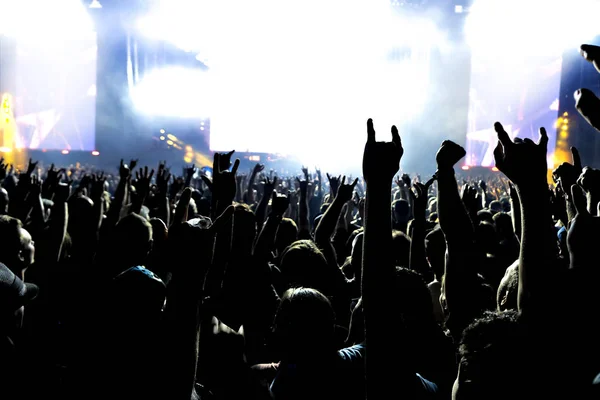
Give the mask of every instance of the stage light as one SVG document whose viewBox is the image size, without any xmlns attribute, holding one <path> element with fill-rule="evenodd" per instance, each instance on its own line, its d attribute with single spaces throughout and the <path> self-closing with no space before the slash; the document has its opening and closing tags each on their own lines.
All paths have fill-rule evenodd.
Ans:
<svg viewBox="0 0 600 400">
<path fill-rule="evenodd" d="M 167 140 L 167 144 L 170 146 L 171 146 L 175 143 L 171 140 Z"/>
<path fill-rule="evenodd" d="M 67 149 L 63 150 L 60 152 L 64 155 L 68 155 L 69 154 L 69 150 L 65 150 Z"/>
<path fill-rule="evenodd" d="M 2 13 L 0 13 L 0 33 L 23 40 L 33 40 L 37 43 L 43 43 L 43 49 L 64 47 L 63 40 L 72 40 L 72 38 L 80 38 L 87 34 L 92 34 L 94 30 L 93 22 L 84 4 L 79 0 L 44 1 L 34 0 L 19 0 L 17 1 L 2 1 Z"/>
<path fill-rule="evenodd" d="M 178 141 L 177 137 L 171 134 L 167 134 L 167 138 L 173 141 Z"/>
<path fill-rule="evenodd" d="M 9 147 L 0 147 L 0 152 L 5 153 L 9 153 L 13 150 Z"/>
<path fill-rule="evenodd" d="M 160 140 L 164 141 L 165 140 L 165 136 L 160 136 Z"/>
<path fill-rule="evenodd" d="M 99 9 L 103 8 L 102 7 L 101 3 L 97 0 L 91 0 L 93 1 L 89 4 L 89 8 Z"/>
<path fill-rule="evenodd" d="M 564 112 L 563 115 L 565 117 L 567 117 L 569 115 L 568 112 Z"/>
<path fill-rule="evenodd" d="M 564 131 L 568 129 L 568 125 L 562 125 L 561 129 Z"/>
<path fill-rule="evenodd" d="M 524 58 L 546 56 L 561 57 L 564 50 L 579 48 L 580 44 L 593 39 L 597 34 L 597 16 L 600 12 L 600 3 L 596 0 L 572 0 L 567 3 L 559 1 L 535 0 L 475 0 L 469 9 L 464 31 L 468 43 L 475 52 L 505 63 L 512 63 L 516 67 L 524 63 Z M 549 26 L 561 27 L 559 29 L 548 29 Z M 506 28 L 508 22 L 511 28 Z"/>
<path fill-rule="evenodd" d="M 100 152 L 99 154 L 99 151 L 94 150 L 93 152 L 92 150 L 92 155 L 95 156 L 99 156 Z"/>
<path fill-rule="evenodd" d="M 464 10 L 462 5 L 455 5 L 455 13 L 463 13 Z"/>
<path fill-rule="evenodd" d="M 471 168 L 470 167 L 466 165 L 465 165 L 461 167 L 462 170 L 467 171 Z"/>
<path fill-rule="evenodd" d="M 184 67 L 170 67 L 153 70 L 143 76 L 141 80 L 131 91 L 131 97 L 136 108 L 143 113 L 157 116 L 191 118 L 208 115 L 210 111 L 210 82 L 207 76 L 207 72 Z"/>
<path fill-rule="evenodd" d="M 497 172 L 499 171 L 497 167 L 492 167 L 492 171 Z"/>
<path fill-rule="evenodd" d="M 165 133 L 165 130 L 164 129 L 160 129 L 160 133 L 163 134 Z"/>
</svg>

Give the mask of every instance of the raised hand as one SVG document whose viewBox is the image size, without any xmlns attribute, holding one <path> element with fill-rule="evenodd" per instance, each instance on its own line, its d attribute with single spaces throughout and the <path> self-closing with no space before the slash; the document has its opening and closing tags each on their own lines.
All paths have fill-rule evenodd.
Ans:
<svg viewBox="0 0 600 400">
<path fill-rule="evenodd" d="M 498 135 L 499 140 L 494 152 L 494 156 L 497 168 L 507 176 L 517 187 L 532 183 L 544 183 L 546 186 L 547 164 L 546 155 L 547 151 L 548 137 L 545 128 L 540 128 L 540 140 L 537 145 L 531 139 L 518 140 L 512 141 L 507 133 L 499 122 L 495 122 L 494 127 Z"/>
<path fill-rule="evenodd" d="M 159 164 L 156 176 L 156 184 L 158 192 L 163 195 L 167 195 L 168 191 L 168 185 L 171 175 L 166 167 L 166 163 L 159 163 Z"/>
<path fill-rule="evenodd" d="M 341 183 L 337 193 L 336 200 L 340 199 L 339 200 L 345 203 L 351 200 L 353 196 L 354 190 L 355 187 L 358 181 L 358 177 L 350 184 L 345 184 L 346 176 L 342 177 Z"/>
<path fill-rule="evenodd" d="M 133 171 L 134 171 L 139 161 L 138 159 L 131 159 L 129 165 L 130 170 Z"/>
<path fill-rule="evenodd" d="M 274 191 L 272 194 L 271 207 L 271 211 L 274 215 L 283 216 L 287 210 L 290 204 L 290 200 L 287 196 L 279 195 Z"/>
<path fill-rule="evenodd" d="M 142 199 L 146 197 L 149 192 L 150 186 L 151 181 L 154 174 L 154 169 L 150 170 L 150 173 L 147 165 L 142 169 L 141 167 L 136 173 L 136 183 L 135 187 L 137 195 Z"/>
<path fill-rule="evenodd" d="M 131 169 L 126 163 L 125 165 L 123 159 L 121 159 L 119 169 L 120 179 L 125 180 L 130 178 L 131 176 L 132 167 Z"/>
<path fill-rule="evenodd" d="M 63 169 L 58 170 L 56 169 L 54 164 L 51 164 L 50 168 L 48 169 L 47 174 L 46 180 L 47 184 L 50 188 L 54 188 L 60 181 L 65 170 Z"/>
<path fill-rule="evenodd" d="M 340 185 L 341 175 L 336 177 L 337 176 L 331 176 L 328 172 L 326 175 L 328 179 L 330 186 L 330 190 L 333 197 L 335 197 L 336 196 Z M 308 181 L 308 177 L 306 180 Z"/>
<path fill-rule="evenodd" d="M 219 153 L 219 171 L 223 171 L 228 170 L 232 165 L 231 160 L 233 153 L 234 155 L 235 150 L 233 150 L 227 153 Z M 213 166 L 213 170 L 215 170 L 214 165 Z"/>
<path fill-rule="evenodd" d="M 30 157 L 28 164 L 27 171 L 26 173 L 28 176 L 31 175 L 37 166 L 38 165 L 38 161 L 35 162 L 34 163 Z"/>
<path fill-rule="evenodd" d="M 576 91 L 574 95 L 576 108 L 581 115 L 585 118 L 588 123 L 598 130 L 600 130 L 600 99 L 591 91 L 589 89 L 581 88 Z M 588 61 L 593 64 L 597 71 L 600 72 L 600 47 L 585 44 L 580 47 L 580 54 Z"/>
<path fill-rule="evenodd" d="M 438 171 L 445 171 L 452 170 L 455 164 L 466 155 L 465 149 L 461 146 L 449 140 L 445 140 L 441 145 L 436 155 L 436 160 L 438 167 Z"/>
<path fill-rule="evenodd" d="M 186 181 L 191 181 L 196 170 L 195 165 L 196 164 L 193 164 L 189 167 L 183 167 L 183 175 Z"/>
<path fill-rule="evenodd" d="M 100 199 L 104 192 L 106 179 L 103 172 L 99 174 L 92 174 L 91 187 L 91 198 L 94 200 Z"/>
<path fill-rule="evenodd" d="M 407 174 L 403 174 L 401 178 L 401 179 L 405 186 L 406 187 L 410 188 L 411 184 L 411 179 L 409 175 Z"/>
<path fill-rule="evenodd" d="M 4 180 L 6 178 L 7 174 L 8 164 L 5 164 L 5 160 L 2 156 L 2 158 L 0 158 L 0 180 Z"/>
<path fill-rule="evenodd" d="M 568 163 L 564 162 L 553 171 L 553 177 L 560 187 L 565 194 L 570 194 L 570 187 L 577 182 L 577 178 L 578 179 L 582 172 L 582 165 L 579 153 L 575 147 L 571 147 L 571 149 L 573 160 L 573 164 Z"/>
<path fill-rule="evenodd" d="M 42 192 L 42 180 L 36 175 L 31 175 L 30 180 L 31 178 L 30 189 L 30 194 L 34 196 L 36 198 L 40 196 Z"/>
<path fill-rule="evenodd" d="M 586 193 L 596 193 L 600 192 L 600 170 L 595 169 L 590 167 L 585 167 L 576 181 Z"/>
<path fill-rule="evenodd" d="M 257 163 L 254 167 L 252 173 L 252 174 L 256 175 L 264 170 L 265 167 L 264 164 Z"/>
<path fill-rule="evenodd" d="M 222 157 L 229 157 L 226 159 L 230 159 L 233 151 L 223 156 L 219 153 L 215 153 L 213 165 L 213 173 L 212 190 L 213 196 L 216 196 L 218 201 L 230 204 L 234 200 L 236 192 L 236 174 L 240 163 L 240 159 L 236 159 L 231 171 L 222 168 L 224 165 L 230 163 L 222 161 Z"/>
<path fill-rule="evenodd" d="M 270 196 L 273 192 L 275 189 L 278 180 L 277 176 L 273 176 L 271 180 L 270 178 L 265 176 L 265 178 L 263 186 L 263 195 L 266 196 Z"/>
<path fill-rule="evenodd" d="M 600 217 L 592 216 L 587 207 L 587 199 L 582 189 L 577 185 L 571 185 L 571 193 L 576 212 L 576 216 L 570 223 L 567 239 L 567 244 L 570 256 L 571 268 L 578 267 L 593 266 L 592 262 L 596 259 L 596 248 L 597 244 L 600 239 Z"/>
<path fill-rule="evenodd" d="M 399 170 L 399 164 L 404 152 L 398 130 L 394 125 L 391 129 L 392 137 L 392 142 L 377 142 L 375 139 L 375 132 L 372 119 L 368 119 L 367 124 L 367 132 L 368 136 L 363 155 L 363 164 L 362 166 L 364 179 L 367 184 L 391 184 L 393 178 Z"/>
<path fill-rule="evenodd" d="M 428 192 L 429 188 L 435 179 L 431 178 L 429 181 L 424 184 L 417 182 L 413 183 L 413 187 L 409 192 L 413 202 L 413 212 L 415 219 L 420 222 L 424 222 L 426 217 L 426 212 L 428 200 Z"/>
<path fill-rule="evenodd" d="M 301 170 L 304 176 L 305 180 L 309 181 L 310 180 L 308 168 L 304 166 L 302 166 Z"/>
</svg>

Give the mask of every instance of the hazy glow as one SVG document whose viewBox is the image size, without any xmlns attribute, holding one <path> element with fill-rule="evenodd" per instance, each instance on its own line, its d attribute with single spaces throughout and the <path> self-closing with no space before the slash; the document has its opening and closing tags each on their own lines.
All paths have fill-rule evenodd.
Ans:
<svg viewBox="0 0 600 400">
<path fill-rule="evenodd" d="M 61 46 L 60 39 L 69 38 L 79 38 L 84 34 L 90 34 L 94 31 L 93 23 L 84 4 L 79 0 L 58 0 L 54 1 L 36 0 L 0 0 L 0 34 L 4 34 L 17 37 L 21 40 L 29 39 L 39 41 L 43 41 L 49 45 Z"/>
<path fill-rule="evenodd" d="M 174 67 L 154 70 L 144 76 L 139 84 L 133 88 L 131 94 L 134 104 L 139 111 L 152 115 L 191 117 L 201 117 L 203 112 L 209 112 L 209 97 L 204 94 L 208 91 L 208 84 L 206 72 L 185 68 Z"/>
<path fill-rule="evenodd" d="M 533 56 L 546 56 L 559 55 L 566 49 L 571 48 L 576 49 L 581 44 L 592 39 L 598 32 L 597 17 L 600 13 L 600 3 L 596 0 L 571 0 L 567 2 L 555 0 L 475 0 L 467 19 L 465 29 L 467 40 L 473 50 L 491 57 L 510 57 L 517 61 L 522 55 Z"/>
<path fill-rule="evenodd" d="M 402 124 L 419 113 L 427 96 L 429 69 L 429 50 L 433 44 L 438 45 L 444 40 L 429 20 L 412 19 L 403 21 L 392 13 L 389 0 L 310 0 L 299 3 L 286 0 L 227 1 L 189 0 L 166 0 L 159 3 L 153 13 L 139 21 L 138 27 L 150 37 L 167 40 L 187 51 L 194 52 L 210 66 L 209 78 L 211 85 L 207 102 L 211 104 L 211 146 L 214 151 L 230 149 L 293 154 L 309 165 L 329 163 L 329 167 L 344 168 L 358 163 L 366 135 L 366 120 L 373 117 L 381 139 L 390 139 L 389 127 L 396 123 L 401 131 Z M 391 62 L 389 56 L 393 48 L 412 48 L 412 54 L 409 58 Z M 190 96 L 182 92 L 179 96 L 183 104 Z"/>
</svg>

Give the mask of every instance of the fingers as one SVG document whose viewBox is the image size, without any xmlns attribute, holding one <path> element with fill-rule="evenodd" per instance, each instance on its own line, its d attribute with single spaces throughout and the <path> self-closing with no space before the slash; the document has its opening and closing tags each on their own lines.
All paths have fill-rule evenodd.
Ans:
<svg viewBox="0 0 600 400">
<path fill-rule="evenodd" d="M 272 194 L 272 202 L 275 202 L 278 196 L 276 191 L 274 190 Z"/>
<path fill-rule="evenodd" d="M 367 122 L 367 132 L 368 136 L 367 141 L 370 142 L 375 142 L 375 131 L 373 126 L 373 122 L 371 118 L 369 118 Z"/>
<path fill-rule="evenodd" d="M 220 167 L 220 163 L 219 165 L 220 159 L 220 154 L 217 152 L 216 151 L 213 157 L 213 172 L 215 175 L 221 172 Z"/>
<path fill-rule="evenodd" d="M 508 134 L 504 129 L 501 123 L 500 122 L 496 122 L 495 124 L 494 122 L 494 128 L 498 136 L 499 141 L 502 145 L 503 146 L 509 146 L 513 144 Z"/>
<path fill-rule="evenodd" d="M 401 141 L 401 139 L 397 128 L 394 124 L 391 129 L 392 135 L 392 142 L 397 145 L 396 146 L 400 147 L 402 146 Z"/>
<path fill-rule="evenodd" d="M 496 166 L 497 168 L 499 164 L 501 164 L 504 158 L 504 153 L 503 146 L 499 140 L 496 147 L 493 152 Z"/>
<path fill-rule="evenodd" d="M 549 141 L 548 136 L 546 130 L 544 127 L 540 127 L 539 131 L 540 135 L 539 145 L 543 147 L 545 149 L 547 149 L 548 139 Z"/>
<path fill-rule="evenodd" d="M 583 44 L 580 48 L 580 52 L 584 59 L 592 63 L 598 72 L 600 72 L 600 47 L 592 45 L 587 44 Z"/>
<path fill-rule="evenodd" d="M 582 164 L 579 152 L 577 148 L 573 146 L 572 148 L 571 146 L 571 150 L 573 158 L 573 163 L 575 167 L 579 170 L 583 169 L 582 168 Z"/>
<path fill-rule="evenodd" d="M 355 186 L 356 186 L 358 182 L 358 178 L 355 178 L 355 179 L 351 185 L 353 189 Z"/>
<path fill-rule="evenodd" d="M 575 207 L 578 215 L 586 216 L 590 215 L 587 209 L 587 199 L 585 194 L 582 188 L 577 185 L 572 185 L 571 190 L 572 200 Z"/>
<path fill-rule="evenodd" d="M 149 176 L 147 176 L 147 179 L 150 181 L 151 180 L 153 176 L 155 171 L 154 170 L 153 168 L 150 172 Z M 146 170 L 147 172 L 147 167 Z"/>
<path fill-rule="evenodd" d="M 341 179 L 341 185 L 344 185 L 345 184 L 346 176 L 344 175 Z"/>
<path fill-rule="evenodd" d="M 240 164 L 240 160 L 239 158 L 235 160 L 233 167 L 231 172 L 235 175 L 237 171 Z"/>
<path fill-rule="evenodd" d="M 587 89 L 582 88 L 577 90 L 574 95 L 576 108 L 581 115 L 596 129 L 600 130 L 600 121 L 597 114 L 600 107 L 600 100 L 594 93 Z"/>
</svg>

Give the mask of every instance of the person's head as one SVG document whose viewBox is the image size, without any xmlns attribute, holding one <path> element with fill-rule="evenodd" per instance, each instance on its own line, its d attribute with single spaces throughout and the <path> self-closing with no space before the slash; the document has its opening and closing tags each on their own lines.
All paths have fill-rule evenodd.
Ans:
<svg viewBox="0 0 600 400">
<path fill-rule="evenodd" d="M 444 234 L 438 224 L 437 226 L 428 233 L 425 238 L 425 244 L 426 254 L 430 265 L 437 280 L 441 282 L 444 273 L 445 263 L 446 243 Z"/>
<path fill-rule="evenodd" d="M 296 241 L 298 233 L 298 229 L 296 224 L 293 219 L 287 218 L 283 218 L 280 223 L 277 229 L 275 241 L 275 246 L 278 254 L 282 254 L 285 249 L 294 242 Z"/>
<path fill-rule="evenodd" d="M 490 203 L 489 208 L 492 214 L 495 214 L 503 211 L 502 203 L 500 201 L 496 200 L 495 200 Z"/>
<path fill-rule="evenodd" d="M 119 258 L 115 261 L 119 269 L 131 267 L 144 264 L 148 255 L 152 248 L 153 240 L 153 236 L 152 227 L 149 221 L 138 214 L 132 213 L 122 218 L 115 227 L 114 236 L 114 248 L 112 249 Z"/>
<path fill-rule="evenodd" d="M 495 225 L 496 231 L 500 240 L 514 239 L 515 235 L 511 216 L 504 212 L 498 212 L 493 216 L 493 220 Z"/>
<path fill-rule="evenodd" d="M 24 306 L 36 297 L 38 292 L 37 286 L 29 283 L 25 283 L 5 265 L 0 262 L 0 331 L 5 334 L 18 329 L 22 328 Z"/>
<path fill-rule="evenodd" d="M 458 373 L 452 392 L 452 400 L 467 400 L 484 399 L 499 400 L 529 398 L 531 387 L 540 384 L 532 379 L 529 361 L 536 361 L 527 356 L 528 351 L 527 344 L 528 340 L 526 327 L 515 310 L 504 312 L 487 312 L 464 330 L 459 350 L 460 359 Z"/>
<path fill-rule="evenodd" d="M 298 240 L 285 249 L 281 257 L 280 266 L 284 288 L 285 289 L 296 287 L 311 287 L 326 293 L 330 287 L 330 280 L 327 272 L 328 268 L 325 257 L 315 244 L 310 240 Z"/>
<path fill-rule="evenodd" d="M 494 225 L 490 222 L 484 221 L 476 226 L 476 242 L 477 248 L 481 253 L 486 254 L 495 254 L 497 249 L 498 242 Z"/>
<path fill-rule="evenodd" d="M 399 306 L 397 308 L 402 315 L 403 320 L 409 329 L 413 328 L 417 329 L 420 324 L 434 322 L 433 310 L 433 306 L 430 293 L 423 278 L 419 273 L 406 268 L 396 267 L 395 296 Z"/>
<path fill-rule="evenodd" d="M 8 215 L 9 197 L 7 190 L 1 187 L 0 188 L 0 215 Z"/>
<path fill-rule="evenodd" d="M 392 201 L 392 216 L 394 221 L 399 224 L 405 224 L 408 222 L 409 216 L 410 207 L 408 201 L 402 199 Z"/>
<path fill-rule="evenodd" d="M 484 222 L 494 223 L 493 222 L 493 214 L 488 210 L 484 209 L 477 212 L 477 218 L 479 223 Z"/>
<path fill-rule="evenodd" d="M 24 229 L 20 220 L 6 215 L 0 215 L 0 262 L 5 263 L 19 278 L 23 279 L 25 270 L 34 263 L 35 257 L 35 250 L 34 243 L 31 236 L 28 231 Z"/>
<path fill-rule="evenodd" d="M 393 249 L 394 247 L 395 262 L 397 266 L 408 267 L 409 263 L 410 253 L 411 239 L 403 232 L 395 230 L 392 235 Z"/>
<path fill-rule="evenodd" d="M 335 317 L 331 302 L 321 293 L 314 289 L 299 287 L 286 290 L 281 299 L 274 321 L 273 329 L 279 349 L 282 353 L 282 357 L 287 359 L 310 358 L 335 350 L 334 343 L 334 329 Z"/>
<path fill-rule="evenodd" d="M 250 252 L 256 235 L 256 217 L 248 205 L 240 203 L 234 205 L 234 213 L 233 236 L 234 244 L 242 245 L 243 248 Z"/>
</svg>

